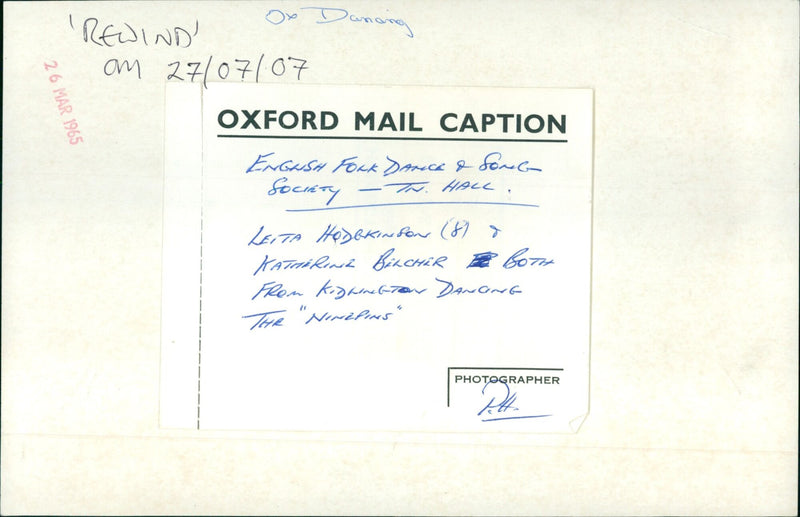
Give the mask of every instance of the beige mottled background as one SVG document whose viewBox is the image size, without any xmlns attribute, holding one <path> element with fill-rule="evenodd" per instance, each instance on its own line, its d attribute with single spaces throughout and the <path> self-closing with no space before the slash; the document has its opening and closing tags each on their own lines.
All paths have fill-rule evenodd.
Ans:
<svg viewBox="0 0 800 517">
<path fill-rule="evenodd" d="M 268 26 L 263 17 L 270 8 L 292 9 L 315 3 L 241 2 L 5 3 L 3 24 L 2 435 L 0 510 L 3 514 L 341 513 L 464 514 L 748 514 L 791 515 L 797 512 L 798 370 L 798 1 L 766 1 L 340 2 L 353 14 L 401 17 L 414 29 L 413 40 L 400 31 L 375 31 L 353 24 Z M 172 61 L 202 61 L 210 55 L 256 59 L 262 52 L 269 56 L 302 56 L 308 60 L 307 82 L 593 88 L 595 102 L 591 413 L 578 434 L 517 437 L 398 435 L 333 436 L 324 434 L 217 433 L 158 429 L 159 394 L 164 83 Z M 188 50 L 130 44 L 108 48 L 82 42 L 81 23 L 87 18 L 156 30 L 177 25 L 200 28 Z M 74 147 L 67 144 L 43 62 L 55 60 L 86 142 Z M 103 66 L 110 58 L 140 60 L 142 75 L 105 76 Z"/>
</svg>

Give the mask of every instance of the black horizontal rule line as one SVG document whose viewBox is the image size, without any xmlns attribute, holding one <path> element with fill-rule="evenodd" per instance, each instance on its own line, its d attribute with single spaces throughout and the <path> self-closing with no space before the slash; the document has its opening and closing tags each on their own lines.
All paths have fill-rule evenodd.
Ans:
<svg viewBox="0 0 800 517">
<path fill-rule="evenodd" d="M 321 140 L 368 140 L 389 141 L 393 140 L 400 141 L 447 141 L 470 142 L 537 143 L 568 143 L 567 139 L 527 139 L 493 138 L 445 137 L 394 137 L 372 136 L 338 136 L 334 135 L 328 136 L 315 135 L 311 136 L 291 135 L 225 134 L 218 134 L 217 138 L 245 138 L 268 139 L 298 139 Z"/>
<path fill-rule="evenodd" d="M 449 369 L 454 370 L 516 370 L 539 371 L 563 371 L 563 368 L 535 368 L 513 367 L 449 367 Z"/>
</svg>

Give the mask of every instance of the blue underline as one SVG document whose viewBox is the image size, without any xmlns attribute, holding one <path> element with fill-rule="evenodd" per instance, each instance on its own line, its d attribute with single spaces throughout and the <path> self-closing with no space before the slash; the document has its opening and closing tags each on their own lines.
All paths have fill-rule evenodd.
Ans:
<svg viewBox="0 0 800 517">
<path fill-rule="evenodd" d="M 429 201 L 425 202 L 406 202 L 388 203 L 370 204 L 326 207 L 314 208 L 286 209 L 287 212 L 299 212 L 322 211 L 359 208 L 383 207 L 388 206 L 432 205 L 480 205 L 503 206 L 530 207 L 539 207 L 539 205 L 533 204 L 498 202 L 459 201 Z"/>
<path fill-rule="evenodd" d="M 494 421 L 507 420 L 518 419 L 537 418 L 553 416 L 548 414 L 549 415 L 539 415 L 523 416 L 507 417 L 503 417 L 487 419 L 483 419 L 482 421 L 485 422 Z"/>
</svg>

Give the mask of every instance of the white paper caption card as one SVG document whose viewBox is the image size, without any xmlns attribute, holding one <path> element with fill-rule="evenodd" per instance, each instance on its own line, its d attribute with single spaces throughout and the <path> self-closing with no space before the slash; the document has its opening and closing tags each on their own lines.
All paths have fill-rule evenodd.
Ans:
<svg viewBox="0 0 800 517">
<path fill-rule="evenodd" d="M 202 93 L 202 170 L 194 170 L 201 200 L 193 215 L 196 243 L 178 248 L 165 241 L 165 262 L 182 255 L 185 271 L 196 271 L 196 286 L 175 297 L 165 272 L 164 321 L 192 321 L 178 339 L 166 339 L 162 399 L 174 401 L 184 392 L 185 406 L 162 403 L 162 422 L 201 429 L 472 432 L 575 432 L 588 412 L 592 154 L 592 91 L 588 90 L 360 86 L 303 86 L 210 84 Z M 168 148 L 189 134 L 201 105 L 168 95 L 168 121 Z M 191 104 L 195 113 L 181 117 Z"/>
</svg>

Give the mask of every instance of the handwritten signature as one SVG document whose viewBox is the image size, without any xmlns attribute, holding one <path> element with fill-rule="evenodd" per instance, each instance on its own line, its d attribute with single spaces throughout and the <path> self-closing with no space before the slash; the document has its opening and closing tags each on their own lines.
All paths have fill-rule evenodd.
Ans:
<svg viewBox="0 0 800 517">
<path fill-rule="evenodd" d="M 512 412 L 520 411 L 520 409 L 514 405 L 517 400 L 517 396 L 516 391 L 512 393 L 507 383 L 497 380 L 491 380 L 484 385 L 481 392 L 485 399 L 489 398 L 488 402 L 477 414 L 477 416 L 482 416 L 482 422 L 518 419 L 540 418 L 552 416 L 550 414 L 530 415 L 518 415 Z"/>
<path fill-rule="evenodd" d="M 309 12 L 317 24 L 326 24 L 344 20 L 357 23 L 392 26 L 396 26 L 404 29 L 405 35 L 410 38 L 414 38 L 414 34 L 410 26 L 402 19 L 385 16 L 365 16 L 353 14 L 342 8 L 328 7 L 312 7 L 301 7 L 299 11 Z M 271 9 L 265 16 L 266 21 L 273 25 L 280 25 L 285 22 L 291 22 L 298 19 L 300 13 L 284 11 L 280 9 Z"/>
</svg>

